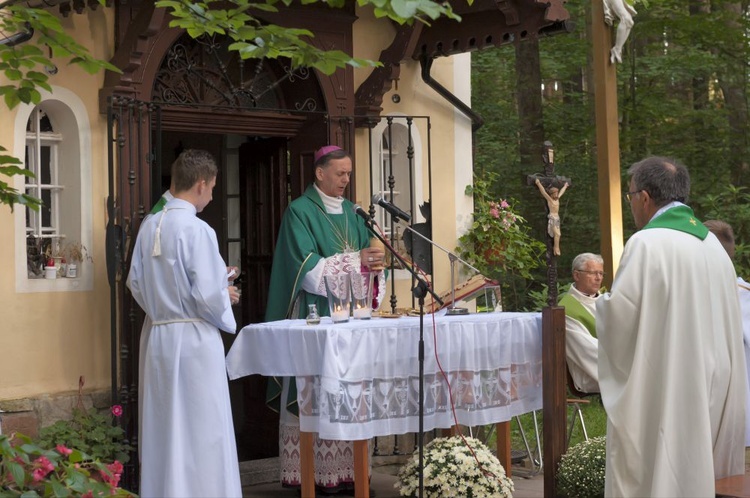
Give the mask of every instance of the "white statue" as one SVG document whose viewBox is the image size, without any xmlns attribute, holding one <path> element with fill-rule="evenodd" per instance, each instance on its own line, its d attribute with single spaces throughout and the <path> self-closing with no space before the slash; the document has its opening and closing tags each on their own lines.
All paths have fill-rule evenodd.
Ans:
<svg viewBox="0 0 750 498">
<path fill-rule="evenodd" d="M 628 2 L 628 0 L 603 0 L 604 13 L 605 23 L 613 27 L 615 18 L 619 21 L 617 26 L 616 39 L 613 47 L 610 52 L 610 60 L 613 64 L 622 62 L 621 56 L 623 47 L 634 24 L 633 16 L 637 14 L 636 10 Z"/>
</svg>

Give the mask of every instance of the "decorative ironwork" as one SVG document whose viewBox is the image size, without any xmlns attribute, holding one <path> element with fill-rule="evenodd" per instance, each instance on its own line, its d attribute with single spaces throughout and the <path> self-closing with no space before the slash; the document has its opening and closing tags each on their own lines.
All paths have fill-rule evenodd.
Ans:
<svg viewBox="0 0 750 498">
<path fill-rule="evenodd" d="M 264 59 L 243 60 L 237 52 L 228 50 L 230 39 L 220 36 L 202 37 L 194 40 L 185 34 L 169 49 L 156 76 L 152 94 L 152 101 L 170 104 L 195 104 L 248 109 L 277 109 L 285 107 L 281 104 L 281 84 L 291 85 L 309 79 L 312 73 L 306 68 L 296 69 L 283 65 L 272 67 L 271 63 Z M 319 104 L 313 99 L 307 99 L 304 103 L 294 105 L 299 110 L 316 110 Z"/>
</svg>

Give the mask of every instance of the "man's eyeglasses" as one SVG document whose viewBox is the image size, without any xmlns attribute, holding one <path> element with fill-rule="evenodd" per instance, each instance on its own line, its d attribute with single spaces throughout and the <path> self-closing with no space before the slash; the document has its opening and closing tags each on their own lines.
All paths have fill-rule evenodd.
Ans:
<svg viewBox="0 0 750 498">
<path fill-rule="evenodd" d="M 629 192 L 624 193 L 624 197 L 628 203 L 629 202 L 630 202 L 633 196 L 638 193 L 643 191 L 643 189 L 640 190 Z"/>
<path fill-rule="evenodd" d="M 575 270 L 582 273 L 598 276 L 603 278 L 605 276 L 605 272 L 601 271 L 597 271 L 579 270 Z"/>
</svg>

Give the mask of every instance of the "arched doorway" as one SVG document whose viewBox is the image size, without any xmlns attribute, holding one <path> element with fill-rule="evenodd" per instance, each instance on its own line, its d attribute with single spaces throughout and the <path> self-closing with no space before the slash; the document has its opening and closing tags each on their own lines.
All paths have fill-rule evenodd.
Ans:
<svg viewBox="0 0 750 498">
<path fill-rule="evenodd" d="M 114 254 L 110 266 L 119 279 L 111 278 L 117 297 L 113 299 L 113 314 L 120 323 L 113 371 L 118 397 L 128 415 L 124 423 L 131 439 L 137 446 L 138 339 L 140 332 L 140 312 L 124 287 L 130 250 L 142 220 L 170 182 L 169 166 L 184 147 L 209 149 L 221 166 L 213 201 L 201 215 L 217 232 L 221 252 L 227 263 L 242 267 L 243 304 L 236 310 L 238 326 L 263 320 L 275 239 L 282 214 L 290 199 L 297 197 L 311 180 L 314 149 L 332 141 L 350 148 L 352 120 L 334 119 L 329 115 L 330 101 L 340 101 L 342 86 L 332 84 L 309 70 L 292 71 L 284 60 L 243 61 L 226 49 L 227 42 L 219 38 L 194 40 L 180 31 L 168 28 L 155 9 L 149 20 L 163 26 L 163 30 L 141 30 L 142 23 L 134 22 L 131 28 L 147 38 L 147 49 L 137 52 L 141 65 L 119 63 L 126 71 L 124 76 L 109 77 L 103 93 L 109 90 L 114 97 L 106 107 L 113 136 L 110 159 L 110 238 L 109 252 Z M 253 375 L 230 384 L 240 458 L 244 460 L 275 456 L 278 451 L 278 416 L 265 407 L 265 379 Z M 124 61 L 122 54 L 134 54 L 124 46 L 114 59 Z M 345 88 L 346 95 L 353 95 L 350 82 Z M 347 113 L 348 106 L 336 106 L 337 111 Z M 227 348 L 233 339 L 227 336 Z"/>
</svg>

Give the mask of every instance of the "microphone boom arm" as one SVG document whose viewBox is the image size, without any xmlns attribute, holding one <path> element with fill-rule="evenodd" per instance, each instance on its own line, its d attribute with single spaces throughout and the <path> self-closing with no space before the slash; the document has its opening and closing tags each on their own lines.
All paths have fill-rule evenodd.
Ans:
<svg viewBox="0 0 750 498">
<path fill-rule="evenodd" d="M 428 292 L 438 304 L 442 307 L 444 303 L 440 297 L 432 290 L 429 284 L 412 268 L 410 264 L 405 261 L 378 232 L 373 226 L 373 220 L 360 206 L 356 205 L 354 207 L 354 211 L 365 220 L 365 226 L 377 239 L 381 241 L 384 245 L 391 253 L 403 266 L 407 270 L 414 276 L 418 283 L 418 287 Z"/>
<path fill-rule="evenodd" d="M 408 224 L 404 223 L 399 220 L 399 224 L 410 231 L 411 233 L 415 234 L 427 242 L 446 253 L 451 261 L 458 261 L 462 263 L 476 272 L 481 274 L 481 271 L 476 268 L 472 265 L 466 261 L 462 259 L 453 252 L 446 249 L 430 239 L 415 230 Z"/>
<path fill-rule="evenodd" d="M 407 224 L 402 222 L 396 218 L 396 221 L 402 226 L 409 230 L 413 234 L 417 235 L 424 240 L 444 252 L 448 255 L 451 267 L 450 270 L 451 300 L 451 304 L 448 311 L 454 314 L 463 314 L 468 313 L 468 310 L 464 308 L 457 308 L 455 304 L 455 262 L 459 261 L 479 274 L 482 274 L 478 269 L 452 252 L 446 249 L 430 239 L 415 230 Z"/>
</svg>

